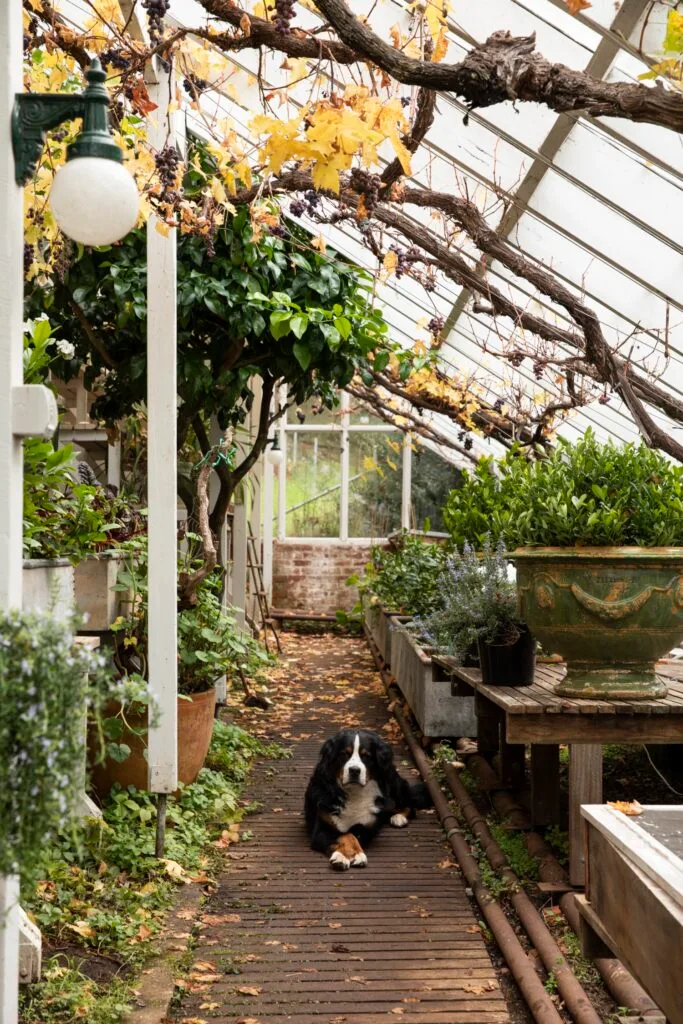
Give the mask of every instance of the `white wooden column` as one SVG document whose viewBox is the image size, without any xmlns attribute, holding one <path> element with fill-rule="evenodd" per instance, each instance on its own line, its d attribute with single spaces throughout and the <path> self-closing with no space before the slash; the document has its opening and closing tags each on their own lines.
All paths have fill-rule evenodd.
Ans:
<svg viewBox="0 0 683 1024">
<path fill-rule="evenodd" d="M 15 167 L 11 141 L 10 125 L 15 93 L 23 91 L 22 70 L 22 7 L 19 0 L 3 0 L 0 6 L 0 107 L 2 120 L 0 132 L 0 293 L 0 451 L 0 607 L 22 607 L 22 530 L 23 472 L 21 439 L 14 434 L 12 419 L 14 389 L 22 384 L 23 325 L 23 190 L 14 182 Z"/>
<path fill-rule="evenodd" d="M 241 483 L 234 497 L 234 512 L 232 524 L 232 565 L 231 580 L 232 584 L 231 597 L 235 610 L 234 614 L 238 626 L 243 629 L 246 624 L 245 616 L 246 606 L 247 574 L 247 533 L 248 511 L 244 489 L 244 482 Z"/>
<path fill-rule="evenodd" d="M 149 681 L 151 700 L 158 721 L 149 728 L 148 763 L 148 783 L 150 791 L 169 794 L 177 788 L 177 392 L 176 357 L 177 322 L 176 317 L 176 230 L 172 229 L 167 237 L 157 230 L 156 219 L 153 215 L 147 225 L 147 310 L 148 520 L 148 637 Z M 171 97 L 172 82 L 168 73 L 159 65 L 156 69 L 156 82 L 150 85 L 150 99 L 158 105 L 148 122 L 148 138 L 157 151 L 176 140 L 166 111 Z"/>
<path fill-rule="evenodd" d="M 272 603 L 273 551 L 273 539 L 274 535 L 273 522 L 275 468 L 268 458 L 267 453 L 270 449 L 266 449 L 266 453 L 262 458 L 263 468 L 263 513 L 262 532 L 263 554 L 263 571 L 264 587 L 269 605 Z"/>
<path fill-rule="evenodd" d="M 11 119 L 15 95 L 23 90 L 22 58 L 23 50 L 22 6 L 19 0 L 3 0 L 0 6 L 0 202 L 0 389 L 0 608 L 22 608 L 23 461 L 22 438 L 30 436 L 51 436 L 57 426 L 57 408 L 53 393 L 41 385 L 23 386 L 23 190 L 15 183 L 15 167 L 11 136 Z M 40 963 L 41 940 L 39 930 L 28 922 L 19 905 L 19 879 L 17 875 L 0 876 L 0 1024 L 16 1024 L 18 1017 L 18 985 L 20 978 L 20 943 L 23 947 L 24 980 L 35 980 L 34 966 Z"/>
<path fill-rule="evenodd" d="M 402 496 L 401 525 L 403 529 L 408 529 L 412 528 L 411 517 L 412 469 L 412 439 L 410 433 L 403 434 L 402 461 Z"/>
<path fill-rule="evenodd" d="M 226 609 L 229 603 L 227 571 L 227 565 L 229 561 L 227 517 L 225 517 L 219 527 L 218 532 L 219 558 L 221 563 L 225 569 L 221 598 L 222 607 Z M 222 705 L 227 702 L 227 678 L 224 673 L 216 682 L 216 702 Z M 213 509 L 220 490 L 220 481 L 216 472 L 211 474 L 209 486 L 210 508 Z M 225 435 L 221 430 L 215 417 L 211 420 L 210 439 L 212 445 L 218 444 L 224 439 Z"/>
</svg>

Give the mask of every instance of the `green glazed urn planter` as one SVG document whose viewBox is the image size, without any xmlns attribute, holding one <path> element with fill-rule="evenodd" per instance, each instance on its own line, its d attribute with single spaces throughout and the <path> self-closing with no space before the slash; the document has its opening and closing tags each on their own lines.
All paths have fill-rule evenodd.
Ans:
<svg viewBox="0 0 683 1024">
<path fill-rule="evenodd" d="M 511 557 L 516 566 L 520 615 L 546 650 L 562 655 L 568 670 L 556 693 L 571 697 L 649 699 L 664 697 L 668 688 L 655 672 L 655 663 L 683 640 L 683 548 L 606 547 L 602 548 L 518 548 Z"/>
</svg>

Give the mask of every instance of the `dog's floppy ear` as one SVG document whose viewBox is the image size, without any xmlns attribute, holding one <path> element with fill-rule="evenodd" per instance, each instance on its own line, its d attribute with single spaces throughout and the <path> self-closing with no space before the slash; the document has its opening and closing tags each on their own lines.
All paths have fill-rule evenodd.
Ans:
<svg viewBox="0 0 683 1024">
<path fill-rule="evenodd" d="M 319 764 L 328 764 L 332 759 L 336 745 L 336 737 L 328 738 L 321 748 L 319 755 Z"/>
<path fill-rule="evenodd" d="M 383 771 L 387 771 L 391 766 L 393 762 L 393 749 L 390 744 L 379 737 L 375 737 L 374 744 L 374 757 L 379 768 Z"/>
</svg>

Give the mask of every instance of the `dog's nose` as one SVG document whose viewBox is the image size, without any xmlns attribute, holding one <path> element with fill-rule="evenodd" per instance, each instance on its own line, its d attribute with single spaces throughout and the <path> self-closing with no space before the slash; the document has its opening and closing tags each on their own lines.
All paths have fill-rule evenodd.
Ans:
<svg viewBox="0 0 683 1024">
<path fill-rule="evenodd" d="M 359 780 L 361 771 L 359 766 L 351 766 L 349 769 L 349 776 L 351 780 Z"/>
</svg>

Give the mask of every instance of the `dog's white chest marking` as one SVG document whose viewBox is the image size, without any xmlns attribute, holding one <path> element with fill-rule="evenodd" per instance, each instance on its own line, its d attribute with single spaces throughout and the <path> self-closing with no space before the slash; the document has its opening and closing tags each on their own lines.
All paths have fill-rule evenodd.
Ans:
<svg viewBox="0 0 683 1024">
<path fill-rule="evenodd" d="M 382 794 L 376 781 L 370 779 L 365 786 L 353 786 L 347 792 L 346 806 L 337 814 L 331 817 L 331 821 L 340 832 L 346 832 L 355 825 L 361 825 L 371 827 L 375 822 L 378 813 L 377 808 L 377 800 Z"/>
</svg>

